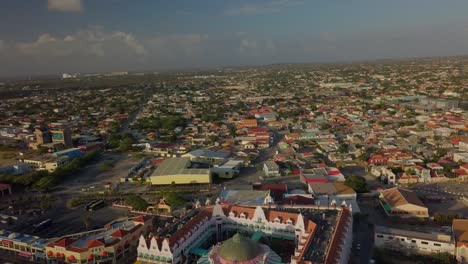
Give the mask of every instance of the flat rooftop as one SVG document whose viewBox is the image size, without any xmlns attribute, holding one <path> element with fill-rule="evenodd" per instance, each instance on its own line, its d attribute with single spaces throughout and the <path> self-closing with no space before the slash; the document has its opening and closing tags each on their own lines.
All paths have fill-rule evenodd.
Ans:
<svg viewBox="0 0 468 264">
<path fill-rule="evenodd" d="M 193 156 L 208 158 L 223 159 L 228 158 L 231 154 L 226 152 L 222 152 L 210 150 L 199 149 L 191 152 L 189 154 Z"/>
<path fill-rule="evenodd" d="M 356 194 L 356 193 L 352 188 L 347 186 L 343 183 L 309 183 L 309 185 L 312 189 L 315 195 L 341 195 L 352 194 Z"/>
<path fill-rule="evenodd" d="M 161 163 L 157 168 L 152 174 L 151 177 L 158 176 L 183 175 L 183 174 L 187 175 L 194 174 L 209 174 L 210 169 L 206 168 L 192 168 L 190 158 L 170 158 Z"/>
<path fill-rule="evenodd" d="M 237 205 L 260 205 L 264 204 L 264 199 L 270 194 L 269 190 L 264 191 L 250 190 L 225 190 L 221 192 L 220 197 L 222 203 Z"/>
<path fill-rule="evenodd" d="M 241 160 L 228 160 L 228 161 L 220 166 L 218 167 L 221 168 L 233 168 L 237 166 L 242 163 L 244 162 Z"/>
<path fill-rule="evenodd" d="M 19 233 L 4 230 L 0 230 L 0 239 L 2 240 L 15 241 L 21 243 L 30 244 L 35 246 L 44 244 L 48 241 L 45 239 L 35 236 Z"/>
<path fill-rule="evenodd" d="M 429 231 L 430 230 L 420 231 L 415 231 L 411 230 L 394 228 L 385 226 L 375 226 L 375 233 L 378 233 L 399 236 L 409 237 L 413 238 L 439 242 L 453 242 L 451 238 L 451 233 L 443 232 L 439 230 L 435 230 Z"/>
</svg>

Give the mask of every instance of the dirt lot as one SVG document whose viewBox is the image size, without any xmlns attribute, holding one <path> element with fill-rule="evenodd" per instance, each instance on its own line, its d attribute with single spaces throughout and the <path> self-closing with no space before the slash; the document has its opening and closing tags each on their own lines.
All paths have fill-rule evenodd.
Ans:
<svg viewBox="0 0 468 264">
<path fill-rule="evenodd" d="M 16 151 L 0 151 L 0 167 L 12 165 L 18 162 L 17 160 L 18 156 L 18 152 Z"/>
</svg>

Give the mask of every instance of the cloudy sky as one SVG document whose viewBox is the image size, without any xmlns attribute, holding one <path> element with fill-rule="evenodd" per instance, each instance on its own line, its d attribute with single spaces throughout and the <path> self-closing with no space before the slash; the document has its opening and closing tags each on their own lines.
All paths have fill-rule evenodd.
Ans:
<svg viewBox="0 0 468 264">
<path fill-rule="evenodd" d="M 298 62 L 349 61 L 369 59 L 468 54 L 468 0 L 462 0 L 138 0 L 0 0 L 0 76 L 51 74 L 66 72 L 136 71 L 221 66 Z"/>
</svg>

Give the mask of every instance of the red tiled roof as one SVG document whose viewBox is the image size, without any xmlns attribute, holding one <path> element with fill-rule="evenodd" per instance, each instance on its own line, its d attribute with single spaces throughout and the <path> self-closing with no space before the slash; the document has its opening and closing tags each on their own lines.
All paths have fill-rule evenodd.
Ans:
<svg viewBox="0 0 468 264">
<path fill-rule="evenodd" d="M 119 229 L 117 230 L 110 235 L 110 236 L 115 237 L 122 238 L 128 234 L 129 232 L 130 231 Z"/>
<path fill-rule="evenodd" d="M 57 246 L 62 247 L 66 247 L 70 245 L 76 241 L 77 240 L 67 237 L 61 239 L 60 240 L 50 244 L 48 245 L 52 247 Z"/>
<path fill-rule="evenodd" d="M 133 219 L 132 220 L 136 222 L 143 223 L 144 223 L 149 220 L 149 217 L 147 216 L 141 216 L 137 217 Z"/>
<path fill-rule="evenodd" d="M 93 240 L 87 241 L 87 247 L 90 248 L 102 246 L 106 245 L 105 244 L 103 241 L 99 240 L 95 240 L 97 239 Z"/>
</svg>

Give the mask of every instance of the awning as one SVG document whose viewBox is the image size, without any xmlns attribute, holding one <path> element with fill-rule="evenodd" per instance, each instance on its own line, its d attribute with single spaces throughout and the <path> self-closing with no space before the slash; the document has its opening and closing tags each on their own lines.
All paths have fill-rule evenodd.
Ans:
<svg viewBox="0 0 468 264">
<path fill-rule="evenodd" d="M 391 212 L 391 207 L 387 204 L 383 204 L 383 207 L 385 211 L 390 212 Z"/>
<path fill-rule="evenodd" d="M 19 254 L 19 256 L 28 258 L 32 257 L 33 253 L 24 251 L 20 251 L 22 252 L 19 252 L 18 256 Z"/>
<path fill-rule="evenodd" d="M 2 240 L 2 243 L 5 245 L 12 245 L 15 243 L 13 241 L 7 240 Z"/>
</svg>

